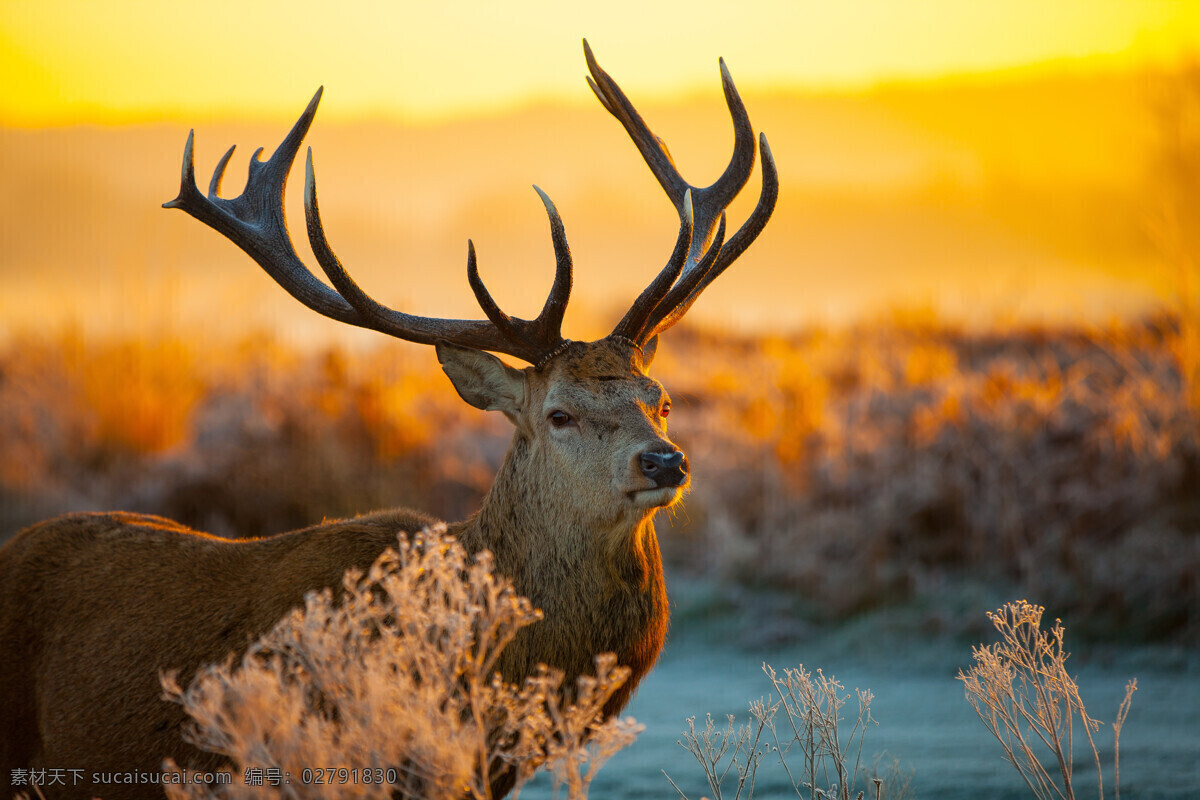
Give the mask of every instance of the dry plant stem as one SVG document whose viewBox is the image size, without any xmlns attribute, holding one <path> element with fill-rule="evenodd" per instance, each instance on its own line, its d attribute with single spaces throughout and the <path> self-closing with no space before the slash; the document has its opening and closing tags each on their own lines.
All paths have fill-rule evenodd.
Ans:
<svg viewBox="0 0 1200 800">
<path fill-rule="evenodd" d="M 505 684 L 495 671 L 498 656 L 520 629 L 540 619 L 540 613 L 493 571 L 492 557 L 485 551 L 470 559 L 457 541 L 438 529 L 409 538 L 401 534 L 395 551 L 385 551 L 365 575 L 349 571 L 338 599 L 329 591 L 308 594 L 304 608 L 294 611 L 250 649 L 239 665 L 228 663 L 204 668 L 186 691 L 169 675 L 162 680 L 166 699 L 182 704 L 194 720 L 189 738 L 199 747 L 228 757 L 236 768 L 277 768 L 298 777 L 307 765 L 353 764 L 391 776 L 381 783 L 314 786 L 295 783 L 279 786 L 167 787 L 170 797 L 180 799 L 315 797 L 334 788 L 340 797 L 490 798 L 498 775 L 509 774 L 518 790 L 539 768 L 548 767 L 571 798 L 584 798 L 597 770 L 613 753 L 629 744 L 640 729 L 632 720 L 603 719 L 602 709 L 630 673 L 610 654 L 597 657 L 595 675 L 580 678 L 570 704 L 563 698 L 562 675 L 543 666 L 520 687 Z"/>
<path fill-rule="evenodd" d="M 765 721 L 759 717 L 755 717 L 759 724 L 754 729 L 750 724 L 736 729 L 733 715 L 729 715 L 726 730 L 716 730 L 712 716 L 707 714 L 705 728 L 700 732 L 696 733 L 694 716 L 687 719 L 688 728 L 679 744 L 689 751 L 700 764 L 715 800 L 723 800 L 722 786 L 731 769 L 737 769 L 737 787 L 734 800 L 740 798 L 743 791 L 748 789 L 747 797 L 753 797 L 754 776 L 759 762 L 764 754 L 758 747 Z M 682 797 L 687 797 L 664 770 L 664 775 Z M 728 763 L 721 770 L 721 764 L 732 743 L 733 747 Z"/>
<path fill-rule="evenodd" d="M 841 695 L 842 685 L 832 677 L 826 677 L 821 670 L 817 670 L 815 679 L 801 667 L 796 670 L 786 670 L 781 680 L 769 665 L 764 665 L 764 671 L 777 691 L 793 732 L 793 740 L 782 746 L 775 740 L 785 768 L 797 793 L 801 784 L 796 782 L 782 757 L 793 743 L 799 743 L 804 754 L 811 799 L 815 800 L 820 792 L 816 780 L 818 769 L 824 774 L 827 784 L 831 761 L 839 796 L 844 800 L 849 800 L 860 764 L 866 724 L 874 721 L 870 714 L 869 705 L 874 696 L 868 691 L 856 690 L 860 710 L 843 748 L 839 724 L 842 720 L 840 712 L 847 698 Z M 855 760 L 852 768 L 846 763 L 850 749 L 855 749 Z"/>
<path fill-rule="evenodd" d="M 769 697 L 749 703 L 750 723 L 738 729 L 731 714 L 724 730 L 717 729 L 710 714 L 703 729 L 697 731 L 694 717 L 690 718 L 679 744 L 693 755 L 699 763 L 715 800 L 722 800 L 724 782 L 732 769 L 737 773 L 737 788 L 734 800 L 753 797 L 757 770 L 763 758 L 770 752 L 777 754 L 794 792 L 798 796 L 824 800 L 862 798 L 865 792 L 854 793 L 853 783 L 859 771 L 866 725 L 874 722 L 869 709 L 873 696 L 870 691 L 856 690 L 860 710 L 844 742 L 838 726 L 843 720 L 839 713 L 849 698 L 838 681 L 819 670 L 814 675 L 803 668 L 786 669 L 781 677 L 765 663 L 762 669 L 779 695 L 776 701 Z M 794 746 L 802 753 L 802 773 L 796 776 L 785 758 Z M 787 716 L 788 726 L 781 736 L 774 718 L 781 707 Z M 667 779 L 684 800 L 688 797 L 664 770 Z M 882 781 L 876 779 L 876 797 L 882 796 Z M 762 744 L 764 730 L 769 732 L 770 742 Z M 853 765 L 848 760 L 851 752 L 854 758 Z"/>
<path fill-rule="evenodd" d="M 1137 689 L 1137 681 L 1135 677 L 1127 683 L 1124 696 L 1112 725 L 1114 738 L 1114 782 L 1115 800 L 1120 800 L 1119 742 L 1120 734 L 1131 707 L 1133 694 Z"/>
<path fill-rule="evenodd" d="M 545 707 L 551 722 L 552 737 L 545 742 L 546 757 L 557 786 L 566 786 L 569 798 L 586 798 L 592 781 L 601 767 L 616 752 L 629 745 L 643 728 L 631 718 L 615 718 L 605 725 L 600 710 L 628 675 L 629 669 L 618 666 L 614 654 L 604 654 L 597 658 L 597 676 L 582 676 L 578 682 L 576 699 L 572 705 L 564 707 L 557 691 L 548 691 L 557 687 L 547 686 Z M 604 725 L 607 735 L 600 737 L 594 736 L 594 732 Z"/>
<path fill-rule="evenodd" d="M 958 676 L 964 682 L 967 698 L 983 723 L 1000 742 L 1006 755 L 1037 798 L 1061 798 L 1074 800 L 1073 773 L 1074 722 L 1077 713 L 1093 756 L 1100 800 L 1104 798 L 1102 763 L 1093 735 L 1101 723 L 1087 714 L 1075 680 L 1068 674 L 1065 664 L 1070 654 L 1064 649 L 1065 630 L 1059 620 L 1048 632 L 1039 629 L 1043 608 L 1022 601 L 1009 604 L 988 615 L 1002 638 L 994 645 L 973 648 L 975 665 Z M 1060 787 L 1036 757 L 1035 746 L 1038 741 L 1055 757 L 1062 783 Z M 1114 726 L 1114 737 L 1119 739 L 1119 727 L 1123 723 L 1136 683 L 1131 681 Z M 1114 768 L 1114 777 L 1119 798 L 1119 767 Z"/>
</svg>

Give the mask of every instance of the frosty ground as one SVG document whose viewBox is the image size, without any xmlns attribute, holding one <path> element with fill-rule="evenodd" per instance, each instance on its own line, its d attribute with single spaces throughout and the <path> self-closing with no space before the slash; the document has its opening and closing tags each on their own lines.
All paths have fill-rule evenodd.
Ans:
<svg viewBox="0 0 1200 800">
<path fill-rule="evenodd" d="M 766 696 L 771 687 L 761 669 L 765 661 L 778 670 L 799 664 L 835 675 L 851 693 L 855 687 L 873 690 L 872 715 L 878 724 L 868 731 L 862 759 L 869 772 L 878 754 L 882 765 L 895 758 L 912 777 L 909 797 L 1014 800 L 1033 796 L 968 704 L 956 673 L 970 664 L 970 641 L 964 637 L 893 630 L 906 627 L 911 615 L 906 609 L 879 612 L 835 628 L 801 632 L 777 642 L 763 642 L 748 618 L 713 611 L 712 587 L 678 582 L 673 588 L 676 618 L 659 666 L 646 678 L 626 712 L 646 727 L 634 745 L 616 755 L 600 772 L 591 789 L 592 798 L 670 798 L 679 796 L 662 774 L 664 769 L 689 798 L 714 797 L 694 759 L 677 743 L 690 715 L 701 723 L 708 712 L 723 726 L 728 713 L 745 725 L 748 701 Z M 1138 678 L 1138 690 L 1121 738 L 1121 796 L 1143 799 L 1200 797 L 1200 730 L 1194 720 L 1200 705 L 1200 659 L 1194 651 L 1166 646 L 1123 647 L 1075 643 L 1071 660 L 1090 714 L 1106 723 L 1097 736 L 1105 766 L 1105 797 L 1112 797 L 1111 722 L 1129 677 Z M 766 798 L 794 797 L 776 757 L 770 756 L 760 766 L 754 796 Z M 1078 797 L 1095 797 L 1094 770 L 1085 747 L 1076 746 L 1076 788 Z M 553 782 L 543 774 L 521 794 L 535 800 L 554 796 Z M 736 783 L 728 780 L 724 797 L 734 798 Z M 873 787 L 857 785 L 873 797 Z"/>
</svg>

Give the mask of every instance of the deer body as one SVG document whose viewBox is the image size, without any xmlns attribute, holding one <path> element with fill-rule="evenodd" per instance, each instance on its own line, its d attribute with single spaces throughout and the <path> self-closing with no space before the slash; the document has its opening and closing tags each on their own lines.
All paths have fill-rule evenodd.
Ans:
<svg viewBox="0 0 1200 800">
<path fill-rule="evenodd" d="M 166 754 L 193 769 L 216 770 L 220 757 L 191 748 L 181 740 L 183 709 L 162 701 L 159 673 L 179 670 L 185 683 L 199 666 L 241 653 L 312 590 L 339 586 L 347 568 L 366 569 L 385 548 L 395 546 L 397 531 L 418 531 L 436 520 L 402 508 L 256 540 L 227 540 L 194 531 L 162 518 L 124 513 L 71 514 L 25 530 L 0 551 L 4 616 L 4 674 L 21 678 L 0 683 L 0 711 L 20 735 L 10 738 L 5 763 L 45 769 L 83 764 L 90 771 L 158 771 Z M 516 423 L 515 439 L 478 514 L 449 528 L 469 552 L 491 550 L 497 568 L 546 615 L 542 621 L 521 631 L 500 657 L 501 674 L 516 683 L 545 662 L 572 679 L 591 670 L 595 653 L 612 652 L 634 672 L 609 703 L 608 713 L 619 711 L 656 659 L 665 635 L 668 611 L 658 546 L 651 518 L 660 505 L 681 497 L 687 484 L 659 487 L 642 473 L 637 457 L 648 448 L 672 449 L 658 413 L 666 399 L 661 386 L 641 373 L 632 348 L 620 343 L 573 343 L 551 369 L 525 374 L 501 365 L 494 357 L 458 348 L 444 358 L 465 357 L 507 383 L 508 396 L 491 397 Z M 81 797 L 102 788 L 106 799 L 156 794 L 157 786 L 79 786 Z M 571 409 L 575 424 L 558 428 L 543 423 L 545 405 Z M 450 370 L 464 386 L 480 377 L 456 360 Z M 614 477 L 608 485 L 593 478 L 600 469 Z M 466 391 L 496 392 L 479 383 Z M 115 576 L 127 591 L 111 592 Z M 73 710 L 69 720 L 57 719 L 63 708 Z M 585 371 L 604 380 L 588 381 Z"/>
<path fill-rule="evenodd" d="M 366 568 L 397 534 L 429 521 L 417 515 L 398 514 L 361 523 L 333 524 L 259 540 L 221 540 L 156 517 L 119 513 L 73 514 L 24 530 L 0 552 L 0 572 L 5 578 L 0 598 L 13 615 L 5 614 L 3 665 L 7 680 L 0 684 L 0 714 L 5 718 L 4 779 L 12 767 L 83 769 L 91 771 L 158 771 L 164 755 L 179 754 L 181 763 L 201 770 L 216 766 L 219 759 L 184 746 L 180 737 L 184 716 L 180 707 L 162 701 L 158 672 L 179 669 L 188 677 L 199 667 L 242 651 L 292 607 L 302 604 L 305 590 L 339 585 L 343 565 Z M 157 787 L 92 786 L 68 787 L 68 793 L 109 797 L 162 795 Z M 134 574 L 136 580 L 124 579 L 127 591 L 111 592 L 113 579 Z"/>
<path fill-rule="evenodd" d="M 230 201 L 216 196 L 227 153 L 205 198 L 195 187 L 188 139 L 180 197 L 166 205 L 183 209 L 233 240 L 293 295 L 325 316 L 436 346 L 440 363 L 461 397 L 476 408 L 501 411 L 516 428 L 510 449 L 477 514 L 449 527 L 468 552 L 492 551 L 495 567 L 544 613 L 544 620 L 522 629 L 500 656 L 500 671 L 508 682 L 519 683 L 543 662 L 564 672 L 566 686 L 593 669 L 595 655 L 612 651 L 632 674 L 604 710 L 618 713 L 658 656 L 666 633 L 668 609 L 653 515 L 683 498 L 690 481 L 687 459 L 666 436 L 667 394 L 648 374 L 660 333 L 678 320 L 704 288 L 749 245 L 771 214 L 777 190 L 773 163 L 763 142 L 763 193 L 751 218 L 725 244 L 723 210 L 746 182 L 754 163 L 754 141 L 744 109 L 722 64 L 722 77 L 736 132 L 735 156 L 719 181 L 703 190 L 686 183 L 613 81 L 597 66 L 585 46 L 594 89 L 607 109 L 621 120 L 680 212 L 681 230 L 672 258 L 608 337 L 591 343 L 566 340 L 558 333 L 571 284 L 571 261 L 560 219 L 544 194 L 559 266 L 542 315 L 529 322 L 500 312 L 480 281 L 471 246 L 467 274 L 488 321 L 439 320 L 407 315 L 381 306 L 355 286 L 328 246 L 320 223 L 310 153 L 305 197 L 310 243 L 335 292 L 314 277 L 296 256 L 281 215 L 283 184 L 316 108 L 317 96 L 269 162 L 253 159 L 246 191 Z M 214 770 L 222 758 L 192 748 L 182 740 L 183 710 L 162 700 L 159 673 L 177 670 L 184 685 L 200 666 L 240 654 L 311 591 L 340 585 L 347 568 L 365 569 L 404 532 L 415 532 L 435 520 L 402 508 L 255 540 L 223 540 L 156 517 L 123 513 L 71 514 L 25 529 L 0 549 L 0 796 L 9 797 L 12 769 L 157 772 L 166 756 L 195 769 Z M 161 787 L 144 784 L 95 787 L 86 782 L 50 796 L 161 797 Z M 508 353 L 534 365 L 520 370 L 507 365 L 485 350 Z"/>
</svg>

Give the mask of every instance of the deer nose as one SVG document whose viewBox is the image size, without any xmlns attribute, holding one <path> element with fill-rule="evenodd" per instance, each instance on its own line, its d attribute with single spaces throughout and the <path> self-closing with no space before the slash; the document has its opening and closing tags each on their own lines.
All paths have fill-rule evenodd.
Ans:
<svg viewBox="0 0 1200 800">
<path fill-rule="evenodd" d="M 688 463 L 686 457 L 682 451 L 676 450 L 670 453 L 646 452 L 639 455 L 639 465 L 644 476 L 654 481 L 657 487 L 675 487 L 680 486 L 686 481 L 688 473 Z"/>
</svg>

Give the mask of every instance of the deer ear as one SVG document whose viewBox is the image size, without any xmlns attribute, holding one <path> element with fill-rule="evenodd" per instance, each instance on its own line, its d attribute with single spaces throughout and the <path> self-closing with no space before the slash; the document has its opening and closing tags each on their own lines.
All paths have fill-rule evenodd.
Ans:
<svg viewBox="0 0 1200 800">
<path fill-rule="evenodd" d="M 525 397 L 525 377 L 523 372 L 508 366 L 499 359 L 487 352 L 438 340 L 436 344 L 437 356 L 442 367 L 462 399 L 474 407 L 484 410 L 498 410 L 514 420 Z"/>
<path fill-rule="evenodd" d="M 659 339 L 657 335 L 649 340 L 646 344 L 641 347 L 641 351 L 642 369 L 648 370 L 655 355 L 657 348 Z"/>
</svg>

